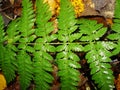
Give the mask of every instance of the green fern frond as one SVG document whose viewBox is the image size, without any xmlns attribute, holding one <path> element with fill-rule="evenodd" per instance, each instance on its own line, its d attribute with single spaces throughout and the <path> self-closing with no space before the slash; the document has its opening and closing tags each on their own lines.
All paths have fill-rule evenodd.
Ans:
<svg viewBox="0 0 120 90">
<path fill-rule="evenodd" d="M 20 44 L 19 44 L 18 48 L 22 49 L 26 49 L 29 53 L 30 50 L 28 49 L 32 49 L 32 47 L 28 45 L 27 44 L 33 41 L 36 37 L 36 36 L 32 34 L 36 31 L 33 29 L 33 28 L 35 20 L 35 16 L 34 11 L 32 6 L 32 2 L 28 0 L 22 0 L 22 4 L 23 8 L 22 9 L 22 14 L 20 20 L 19 26 L 19 30 L 21 34 L 21 38 L 19 40 Z"/>
<path fill-rule="evenodd" d="M 23 90 L 27 90 L 27 89 L 30 84 L 33 77 L 33 69 L 32 65 L 31 56 L 28 55 L 30 54 L 28 54 L 23 50 L 19 51 L 19 52 L 17 56 L 18 63 L 17 61 L 18 65 L 18 70 L 20 85 L 20 89 Z"/>
<path fill-rule="evenodd" d="M 120 28 L 119 30 L 120 24 L 120 19 L 115 19 L 114 22 L 115 22 L 112 27 L 112 29 L 114 32 L 108 35 L 107 38 L 115 42 L 117 45 L 113 51 L 113 53 L 112 51 L 113 55 L 115 55 L 119 53 L 120 51 Z"/>
<path fill-rule="evenodd" d="M 3 44 L 4 40 L 4 37 L 5 33 L 3 29 L 4 27 L 3 19 L 1 15 L 0 16 L 0 44 Z"/>
<path fill-rule="evenodd" d="M 51 11 L 50 12 L 48 4 L 42 2 L 45 2 L 42 0 L 37 0 L 36 3 L 36 28 L 35 35 L 37 36 L 37 40 L 36 38 L 34 49 L 37 51 L 34 53 L 34 57 L 33 59 L 34 63 L 33 67 L 34 65 L 34 82 L 36 86 L 35 87 L 36 90 L 49 90 L 51 86 L 50 85 L 53 81 L 54 78 L 53 77 L 51 74 L 51 73 L 53 70 L 52 66 L 53 58 L 50 54 L 49 52 L 55 52 L 55 47 L 50 43 L 56 39 L 56 35 L 51 34 L 54 29 L 53 24 L 54 23 L 50 22 L 49 21 L 52 16 Z"/>
<path fill-rule="evenodd" d="M 17 47 L 16 49 L 15 44 L 19 41 L 20 37 L 19 33 L 20 33 L 18 29 L 19 22 L 19 18 L 17 19 L 12 21 L 8 26 L 6 31 L 7 35 L 5 37 L 7 41 L 7 45 L 11 45 L 12 47 L 11 48 L 16 51 L 17 51 Z"/>
<path fill-rule="evenodd" d="M 18 20 L 14 20 L 16 21 L 12 21 L 8 26 L 8 27 L 6 31 L 7 35 L 5 36 L 6 40 L 6 45 L 4 46 L 5 50 L 3 53 L 4 53 L 4 59 L 2 63 L 2 69 L 6 79 L 7 83 L 11 83 L 9 82 L 11 81 L 16 77 L 15 73 L 17 68 L 16 69 L 17 65 L 16 63 L 16 59 L 15 56 L 16 58 L 16 53 L 18 49 L 16 47 L 14 44 L 17 42 L 20 36 L 18 34 L 20 33 L 17 31 L 18 25 Z"/>
<path fill-rule="evenodd" d="M 3 73 L 5 76 L 7 83 L 10 83 L 14 78 L 15 80 L 16 74 L 15 73 L 17 69 L 16 68 L 17 66 L 16 61 L 16 57 L 15 59 L 16 54 L 13 50 L 12 51 L 10 47 L 12 46 L 7 45 L 4 50 L 6 51 L 1 52 L 5 54 L 3 55 L 4 57 L 4 58 L 2 62 L 2 69 Z"/>
<path fill-rule="evenodd" d="M 52 83 L 53 79 L 52 75 L 50 73 L 52 70 L 53 72 L 52 65 L 49 61 L 49 60 L 53 60 L 53 58 L 47 53 L 41 51 L 37 51 L 39 52 L 34 53 L 34 57 L 35 56 L 33 60 L 34 60 L 34 66 L 33 64 L 34 68 L 34 81 L 36 86 L 35 87 L 36 90 L 46 90 L 50 89 L 50 85 L 48 84 Z M 45 54 L 44 56 L 42 55 Z"/>
<path fill-rule="evenodd" d="M 112 42 L 102 41 L 100 41 L 100 38 L 105 35 L 106 31 L 107 33 L 107 28 L 103 27 L 103 25 L 101 24 L 97 24 L 97 21 L 93 21 L 84 19 L 80 20 L 79 20 L 78 24 L 80 24 L 80 28 L 79 26 L 80 32 L 82 35 L 80 39 L 80 41 L 83 41 L 85 46 L 84 47 L 84 51 L 88 53 L 86 53 L 86 59 L 89 61 L 87 61 L 90 65 L 91 72 L 90 74 L 92 75 L 92 79 L 94 80 L 97 85 L 98 83 L 98 88 L 102 90 L 112 90 L 114 87 L 114 78 L 112 70 L 110 70 L 111 67 L 109 63 L 111 62 L 111 58 L 110 58 L 113 54 L 109 51 L 112 50 L 117 46 L 117 45 Z"/>
<path fill-rule="evenodd" d="M 55 34 L 51 34 L 54 30 L 54 23 L 50 21 L 52 16 L 49 5 L 42 0 L 36 0 L 36 11 L 35 13 L 33 9 L 33 5 L 31 0 L 22 0 L 22 13 L 21 17 L 16 20 L 12 21 L 4 31 L 4 26 L 3 21 L 0 15 L 0 68 L 5 76 L 7 83 L 9 83 L 16 77 L 17 72 L 20 83 L 20 90 L 27 90 L 31 83 L 35 85 L 32 89 L 39 90 L 50 90 L 52 83 L 54 79 L 52 75 L 54 63 L 54 57 L 56 58 L 55 62 L 58 66 L 58 71 L 57 73 L 60 78 L 60 90 L 78 90 L 78 84 L 80 80 L 80 74 L 79 70 L 81 67 L 79 63 L 80 59 L 76 52 L 80 53 L 81 52 L 85 51 L 86 55 L 85 57 L 90 66 L 92 78 L 98 86 L 98 89 L 105 90 L 112 90 L 114 87 L 114 78 L 112 70 L 110 65 L 111 59 L 110 57 L 119 53 L 120 51 L 120 29 L 119 31 L 120 23 L 120 16 L 119 7 L 120 1 L 118 0 L 116 5 L 115 14 L 114 25 L 112 26 L 113 32 L 107 37 L 106 41 L 101 41 L 101 37 L 103 37 L 107 30 L 102 24 L 98 24 L 94 21 L 84 19 L 80 19 L 78 23 L 75 17 L 75 13 L 71 4 L 69 0 L 60 0 L 60 12 L 58 18 L 57 16 L 58 22 L 58 32 Z M 51 55 L 51 53 L 55 53 L 56 57 Z"/>
<path fill-rule="evenodd" d="M 35 30 L 33 28 L 35 20 L 35 16 L 32 4 L 33 3 L 29 0 L 22 0 L 22 14 L 19 21 L 19 26 L 18 24 L 19 28 L 18 29 L 20 36 L 18 43 L 19 43 L 17 48 L 19 49 L 16 58 L 17 56 L 18 61 L 17 59 L 18 65 L 18 73 L 20 82 L 20 86 L 21 90 L 26 90 L 29 86 L 31 82 L 31 81 L 33 78 L 33 70 L 31 57 L 30 52 L 31 54 L 36 50 L 34 50 L 32 42 L 33 42 L 33 40 L 37 37 L 34 34 Z"/>
<path fill-rule="evenodd" d="M 16 61 L 15 56 L 16 55 L 14 51 L 12 50 L 15 50 L 11 47 L 12 45 L 6 43 L 8 43 L 7 39 L 8 40 L 5 36 L 5 33 L 3 29 L 4 25 L 3 24 L 2 18 L 0 15 L 0 23 L 1 21 L 0 26 L 0 35 L 1 33 L 0 38 L 0 48 L 1 52 L 0 53 L 0 67 L 2 71 L 5 76 L 7 83 L 8 83 L 14 79 L 16 75 L 15 76 L 16 66 L 15 59 Z M 6 45 L 4 47 L 4 43 L 8 45 Z M 14 26 L 11 28 L 15 29 Z"/>
<path fill-rule="evenodd" d="M 114 23 L 112 27 L 112 30 L 115 32 L 111 34 L 109 34 L 107 38 L 111 40 L 120 40 L 120 28 L 119 30 L 120 24 L 120 19 L 116 19 L 115 18 Z"/>
<path fill-rule="evenodd" d="M 120 28 L 119 30 L 120 24 L 120 11 L 119 13 L 120 5 L 119 7 L 120 1 L 118 0 L 116 0 L 115 11 L 115 15 L 114 24 L 112 26 L 112 30 L 116 32 L 111 34 L 108 36 L 108 39 L 113 40 L 119 40 L 120 38 Z"/>
<path fill-rule="evenodd" d="M 23 8 L 22 9 L 22 13 L 20 21 L 20 27 L 21 25 L 20 30 L 23 34 L 21 35 L 26 36 L 32 34 L 32 29 L 35 21 L 35 17 L 33 8 L 32 3 L 30 0 L 22 0 L 22 4 Z"/>
<path fill-rule="evenodd" d="M 112 75 L 113 73 L 111 69 L 110 71 L 111 66 L 110 66 L 109 62 L 111 62 L 110 56 L 113 55 L 106 49 L 110 49 L 109 50 L 114 48 L 114 45 L 112 46 L 109 45 L 113 43 L 98 42 L 95 44 L 91 43 L 90 45 L 91 49 L 86 55 L 86 60 L 87 58 L 88 62 L 90 65 L 91 72 L 92 78 L 95 82 L 97 85 L 98 83 L 98 88 L 100 88 L 102 90 L 113 90 L 114 86 L 114 76 Z"/>
<path fill-rule="evenodd" d="M 116 0 L 115 9 L 115 18 L 120 18 L 120 11 L 119 13 L 120 7 L 120 1 L 118 0 Z"/>
<path fill-rule="evenodd" d="M 81 67 L 79 63 L 77 63 L 81 60 L 80 59 L 74 52 L 78 51 L 82 51 L 83 48 L 82 45 L 75 43 L 75 41 L 79 39 L 81 36 L 81 34 L 79 33 L 75 33 L 75 32 L 77 29 L 78 28 L 76 24 L 77 22 L 75 18 L 75 16 L 73 8 L 71 5 L 70 1 L 68 0 L 64 0 L 66 1 L 61 0 L 60 5 L 61 9 L 60 7 L 60 13 L 58 17 L 58 29 L 59 27 L 58 35 L 58 39 L 61 43 L 56 47 L 56 51 L 58 52 L 56 56 L 56 61 L 58 66 L 59 72 L 58 71 L 58 76 L 60 76 L 61 88 L 61 90 L 77 90 L 78 83 L 80 79 L 79 77 L 80 73 L 77 69 L 79 69 Z M 73 82 L 70 82 L 71 81 Z"/>
<path fill-rule="evenodd" d="M 97 21 L 93 21 L 85 19 L 82 19 L 81 21 L 80 19 L 78 23 L 80 24 L 80 33 L 82 34 L 82 38 L 81 36 L 80 41 L 91 41 L 98 40 L 106 33 L 107 29 L 108 28 L 103 27 L 103 24 L 97 24 Z"/>
<path fill-rule="evenodd" d="M 1 69 L 2 61 L 4 61 L 4 53 L 3 53 L 5 50 L 3 45 L 4 43 L 5 38 L 4 40 L 5 33 L 4 29 L 2 28 L 4 28 L 3 19 L 1 15 L 0 16 L 0 51 L 1 49 L 0 54 L 0 71 Z"/>
<path fill-rule="evenodd" d="M 118 0 L 116 0 L 115 11 L 115 15 L 114 24 L 112 25 L 112 29 L 113 33 L 110 34 L 106 37 L 109 39 L 113 41 L 115 41 L 115 42 L 117 45 L 113 51 L 113 53 L 112 51 L 113 55 L 115 55 L 119 53 L 120 51 L 120 28 L 119 30 L 120 24 L 120 14 L 119 9 L 120 11 L 120 5 L 119 7 L 120 1 Z"/>
<path fill-rule="evenodd" d="M 0 45 L 3 41 L 4 35 L 4 29 L 3 31 L 4 25 L 3 19 L 0 13 L 0 35 L 1 33 L 0 38 Z"/>
</svg>

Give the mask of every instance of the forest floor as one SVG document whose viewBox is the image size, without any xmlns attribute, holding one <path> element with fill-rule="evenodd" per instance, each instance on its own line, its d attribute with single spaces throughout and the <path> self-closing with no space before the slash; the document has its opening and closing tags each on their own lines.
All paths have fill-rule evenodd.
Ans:
<svg viewBox="0 0 120 90">
<path fill-rule="evenodd" d="M 3 17 L 4 19 L 5 27 L 13 20 L 20 16 L 21 14 L 21 0 L 0 0 L 0 13 Z M 80 63 L 82 67 L 80 70 L 81 74 L 80 78 L 81 80 L 81 81 L 78 88 L 80 89 L 78 90 L 97 90 L 94 88 L 96 88 L 94 83 L 91 79 L 90 71 L 89 67 L 89 63 L 88 65 L 85 59 L 84 59 L 80 61 Z M 113 59 L 111 63 L 110 63 L 112 67 L 111 69 L 112 69 L 115 79 L 114 78 L 115 88 L 116 86 L 115 90 L 120 90 L 120 55 L 116 55 L 118 56 L 113 57 Z M 58 77 L 56 77 L 57 69 L 56 65 L 55 67 L 54 65 L 54 70 L 53 75 L 55 79 L 52 86 L 51 90 L 59 90 L 59 87 L 60 85 Z M 20 87 L 18 79 L 20 77 L 17 77 L 16 80 L 10 83 L 5 90 L 20 90 Z M 29 90 L 33 90 L 34 86 L 34 84 L 31 84 L 30 88 L 29 86 Z"/>
</svg>

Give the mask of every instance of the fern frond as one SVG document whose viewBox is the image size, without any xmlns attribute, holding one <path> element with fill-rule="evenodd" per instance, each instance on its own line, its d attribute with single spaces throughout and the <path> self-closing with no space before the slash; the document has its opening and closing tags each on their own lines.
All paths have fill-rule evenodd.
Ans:
<svg viewBox="0 0 120 90">
<path fill-rule="evenodd" d="M 0 51 L 1 49 L 0 56 L 0 67 L 2 71 L 5 76 L 7 83 L 8 83 L 14 79 L 15 77 L 15 72 L 16 68 L 15 59 L 16 61 L 15 56 L 16 54 L 15 53 L 12 49 L 11 45 L 8 45 L 8 43 L 5 47 L 4 44 L 5 40 L 7 40 L 7 38 L 5 38 L 5 33 L 3 29 L 4 25 L 3 24 L 2 18 L 0 15 L 0 23 L 1 21 L 0 26 Z M 13 25 L 13 29 L 16 29 L 14 27 Z"/>
<path fill-rule="evenodd" d="M 52 83 L 53 79 L 52 75 L 50 73 L 53 69 L 52 70 L 52 65 L 49 60 L 53 60 L 53 58 L 47 53 L 40 51 L 35 53 L 34 52 L 34 56 L 35 56 L 33 60 L 34 60 L 34 66 L 33 64 L 34 68 L 34 81 L 36 86 L 35 87 L 36 90 L 46 90 L 50 89 L 50 85 L 48 84 Z M 42 55 L 45 54 L 44 56 Z"/>
<path fill-rule="evenodd" d="M 107 38 L 111 40 L 120 40 L 120 28 L 119 30 L 120 24 L 120 19 L 115 19 L 114 22 L 116 23 L 113 24 L 112 29 L 114 32 L 114 33 L 109 34 Z"/>
<path fill-rule="evenodd" d="M 0 51 L 1 49 L 0 54 L 0 71 L 1 69 L 2 61 L 4 61 L 4 53 L 3 53 L 5 50 L 3 45 L 4 43 L 4 39 L 5 33 L 3 27 L 4 29 L 3 19 L 1 15 L 0 16 Z"/>
<path fill-rule="evenodd" d="M 7 83 L 10 83 L 14 78 L 15 80 L 16 75 L 16 73 L 15 75 L 17 65 L 16 62 L 16 57 L 15 59 L 16 54 L 13 50 L 12 51 L 10 47 L 12 47 L 8 45 L 5 47 L 5 51 L 1 53 L 4 53 L 4 58 L 2 62 L 2 69 L 3 73 L 5 76 Z"/>
<path fill-rule="evenodd" d="M 92 79 L 94 80 L 97 85 L 98 83 L 98 88 L 100 88 L 102 90 L 112 90 L 114 87 L 114 76 L 111 74 L 113 74 L 112 70 L 110 70 L 111 67 L 109 63 L 107 62 L 111 62 L 110 56 L 113 55 L 106 49 L 110 49 L 114 48 L 114 44 L 113 47 L 109 45 L 112 43 L 108 43 L 110 44 L 104 42 L 100 43 L 102 42 L 98 42 L 95 44 L 91 43 L 90 45 L 91 49 L 86 55 L 86 59 L 87 59 L 89 64 L 90 64 Z M 106 47 L 109 46 L 109 48 Z"/>
<path fill-rule="evenodd" d="M 34 42 L 33 41 L 36 37 L 37 36 L 33 35 L 35 31 L 33 28 L 35 20 L 35 16 L 32 4 L 33 3 L 29 0 L 22 0 L 22 14 L 19 21 L 19 26 L 18 30 L 20 33 L 19 32 L 20 36 L 18 43 L 19 41 L 19 43 L 17 48 L 19 49 L 18 52 L 17 56 L 16 56 L 18 60 L 18 74 L 20 78 L 19 77 L 20 82 L 20 86 L 21 90 L 26 90 L 30 84 L 32 79 L 33 79 L 33 69 L 32 65 L 31 56 L 29 53 L 33 53 L 35 51 L 33 47 L 30 43 Z"/>
<path fill-rule="evenodd" d="M 0 44 L 3 44 L 4 40 L 4 36 L 5 34 L 3 27 L 4 29 L 4 25 L 2 16 L 0 14 Z"/>
<path fill-rule="evenodd" d="M 17 50 L 16 46 L 13 44 L 17 42 L 20 36 L 18 34 L 20 33 L 17 31 L 18 25 L 18 20 L 14 20 L 16 21 L 12 21 L 8 26 L 7 30 L 6 31 L 7 35 L 5 36 L 6 40 L 6 42 L 7 42 L 5 46 L 4 45 L 5 51 L 3 52 L 4 54 L 4 59 L 2 63 L 2 69 L 6 79 L 7 83 L 11 83 L 9 82 L 11 81 L 16 77 L 15 73 L 17 68 L 16 69 L 17 65 L 16 63 L 16 59 L 15 56 L 16 58 L 16 53 L 18 49 Z"/>
<path fill-rule="evenodd" d="M 108 28 L 103 27 L 103 25 L 101 24 L 97 24 L 97 21 L 93 21 L 84 19 L 81 20 L 80 19 L 78 23 L 80 24 L 80 33 L 82 34 L 82 38 L 81 36 L 80 41 L 91 41 L 98 40 L 106 33 L 107 29 Z"/>
<path fill-rule="evenodd" d="M 112 53 L 114 54 L 112 55 L 115 55 L 119 53 L 120 51 L 120 28 L 119 30 L 120 24 L 120 11 L 119 13 L 120 5 L 119 7 L 120 1 L 118 0 L 116 0 L 115 11 L 115 15 L 114 24 L 112 25 L 112 29 L 114 32 L 108 35 L 107 38 L 111 40 L 116 41 L 117 46 L 115 48 Z"/>
<path fill-rule="evenodd" d="M 119 9 L 120 11 L 120 7 L 119 4 L 120 6 L 120 1 L 118 0 L 116 0 L 115 9 L 115 18 L 120 18 L 120 14 Z"/>
<path fill-rule="evenodd" d="M 120 11 L 119 13 L 120 5 L 119 7 L 120 1 L 118 0 L 116 0 L 115 11 L 115 16 L 114 23 L 112 27 L 112 30 L 116 32 L 111 34 L 108 36 L 108 39 L 113 40 L 119 40 L 120 38 L 120 28 L 119 30 L 120 24 Z"/>
<path fill-rule="evenodd" d="M 23 90 L 27 90 L 28 86 L 29 86 L 31 81 L 33 77 L 33 69 L 32 65 L 31 56 L 28 55 L 30 54 L 28 54 L 23 50 L 19 51 L 19 52 L 17 56 L 18 63 L 17 61 L 18 65 L 18 70 L 20 85 L 20 89 Z"/>
<path fill-rule="evenodd" d="M 47 52 L 55 52 L 55 47 L 51 44 L 50 43 L 56 39 L 56 35 L 51 34 L 54 29 L 53 24 L 54 23 L 50 22 L 49 21 L 52 16 L 52 14 L 50 10 L 49 9 L 49 5 L 43 2 L 45 1 L 42 0 L 37 0 L 36 3 L 36 28 L 35 35 L 37 36 L 37 40 L 36 38 L 34 49 L 37 51 L 34 53 L 34 57 L 33 59 L 34 63 L 33 67 L 34 65 L 34 82 L 36 86 L 35 87 L 36 90 L 48 90 L 50 89 L 50 85 L 52 82 L 54 78 L 53 77 L 51 74 L 52 70 L 53 72 L 52 64 L 51 62 L 53 61 L 53 57 Z"/>
<path fill-rule="evenodd" d="M 8 46 L 5 46 L 12 49 L 10 50 L 14 50 L 12 51 L 17 52 L 18 49 L 17 48 L 15 45 L 19 40 L 20 38 L 19 32 L 20 33 L 18 29 L 19 22 L 19 18 L 17 19 L 12 21 L 8 26 L 6 31 L 7 35 L 5 36 L 7 43 Z"/>
<path fill-rule="evenodd" d="M 18 47 L 22 49 L 25 49 L 27 43 L 29 43 L 33 41 L 36 37 L 35 35 L 32 35 L 35 31 L 33 28 L 35 20 L 35 16 L 34 11 L 32 7 L 32 2 L 28 0 L 22 0 L 22 6 L 23 6 L 22 10 L 22 14 L 20 19 L 19 30 L 21 33 L 21 38 L 19 40 L 20 43 Z"/>
<path fill-rule="evenodd" d="M 61 84 L 61 90 L 77 90 L 78 83 L 80 79 L 79 77 L 80 73 L 77 69 L 79 69 L 81 67 L 79 63 L 78 63 L 80 59 L 74 52 L 78 51 L 82 51 L 83 47 L 79 44 L 75 43 L 73 43 L 81 37 L 81 34 L 79 33 L 75 33 L 75 31 L 76 31 L 78 27 L 76 26 L 77 20 L 76 22 L 74 11 L 69 0 L 64 0 L 66 1 L 61 0 L 60 5 L 60 13 L 58 17 L 58 29 L 59 27 L 58 36 L 58 40 L 62 43 L 56 47 L 56 51 L 58 52 L 56 57 L 56 61 L 58 66 L 59 72 L 58 71 L 58 76 L 60 76 Z M 73 82 L 70 82 L 71 81 Z"/>
</svg>

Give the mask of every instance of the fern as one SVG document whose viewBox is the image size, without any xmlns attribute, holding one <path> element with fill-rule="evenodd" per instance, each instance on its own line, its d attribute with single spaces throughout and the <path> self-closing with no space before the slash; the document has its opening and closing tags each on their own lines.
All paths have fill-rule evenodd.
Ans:
<svg viewBox="0 0 120 90">
<path fill-rule="evenodd" d="M 119 11 L 120 7 L 119 4 L 120 6 L 120 1 L 118 0 L 116 0 L 115 11 L 115 18 L 120 18 L 120 12 Z"/>
<path fill-rule="evenodd" d="M 111 40 L 117 44 L 117 45 L 113 51 L 113 53 L 112 51 L 113 55 L 115 55 L 119 53 L 120 53 L 120 31 L 119 26 L 120 28 L 120 11 L 119 13 L 120 5 L 119 7 L 120 1 L 118 0 L 116 0 L 116 4 L 115 13 L 114 25 L 113 23 L 112 30 L 114 32 L 109 35 L 108 36 L 107 38 Z"/>
<path fill-rule="evenodd" d="M 30 84 L 31 81 L 33 77 L 33 70 L 31 58 L 30 53 L 34 52 L 34 49 L 32 45 L 31 44 L 36 37 L 37 36 L 33 35 L 35 30 L 34 31 L 33 26 L 35 21 L 35 17 L 34 12 L 32 8 L 32 2 L 28 0 L 22 0 L 22 4 L 23 8 L 22 11 L 22 15 L 19 22 L 19 29 L 18 27 L 20 34 L 19 43 L 17 48 L 19 49 L 18 54 L 16 57 L 17 57 L 18 61 L 17 60 L 18 66 L 18 72 L 20 79 L 19 77 L 20 82 L 20 86 L 22 90 L 26 90 Z"/>
<path fill-rule="evenodd" d="M 0 26 L 0 35 L 1 33 L 0 38 L 0 45 L 3 45 L 5 33 L 3 28 L 4 28 L 3 18 L 2 17 L 0 13 L 0 23 L 1 21 Z"/>
<path fill-rule="evenodd" d="M 113 21 L 115 21 L 115 22 L 113 26 L 112 27 L 112 28 L 114 32 L 115 33 L 111 33 L 107 38 L 111 40 L 113 40 L 113 43 L 114 41 L 117 45 L 113 51 L 113 53 L 112 51 L 113 55 L 115 55 L 119 53 L 120 51 L 120 28 L 119 30 L 120 24 L 120 18 L 118 21 L 117 19 Z"/>
<path fill-rule="evenodd" d="M 110 69 L 111 67 L 109 63 L 111 62 L 111 56 L 116 55 L 120 52 L 120 33 L 119 29 L 120 25 L 119 0 L 117 0 L 115 12 L 114 26 L 113 24 L 112 28 L 113 32 L 107 37 L 106 41 L 102 40 L 102 38 L 106 33 L 108 29 L 101 24 L 99 24 L 95 21 L 81 19 L 77 22 L 73 8 L 69 0 L 60 0 L 60 12 L 58 18 L 57 16 L 58 22 L 58 31 L 56 34 L 52 34 L 54 28 L 54 24 L 50 21 L 52 14 L 47 3 L 44 3 L 44 0 L 36 0 L 36 17 L 34 12 L 31 0 L 22 0 L 22 13 L 21 17 L 16 20 L 11 21 L 6 30 L 4 30 L 4 26 L 3 21 L 1 15 L 0 18 L 0 56 L 0 68 L 5 76 L 8 84 L 16 77 L 16 72 L 19 77 L 20 85 L 20 90 L 27 90 L 31 83 L 35 84 L 35 87 L 32 89 L 41 90 L 47 90 L 51 89 L 51 85 L 54 79 L 51 73 L 53 72 L 53 67 L 54 63 L 58 65 L 58 75 L 60 79 L 61 90 L 77 90 L 78 84 L 80 80 L 80 74 L 79 70 L 81 67 L 79 63 L 80 59 L 76 52 L 80 53 L 81 52 L 86 52 L 85 58 L 86 58 L 91 70 L 90 75 L 92 75 L 92 78 L 98 86 L 98 89 L 105 90 L 112 90 L 114 87 L 114 78 L 112 70 Z M 53 53 L 57 56 L 52 56 L 51 53 Z M 54 57 L 55 57 L 55 61 L 54 61 Z"/>
<path fill-rule="evenodd" d="M 20 86 L 21 90 L 26 90 L 30 84 L 30 80 L 31 82 L 33 75 L 32 77 L 33 71 L 33 67 L 32 66 L 31 57 L 23 50 L 19 51 L 19 52 L 17 56 L 18 63 L 17 61 L 18 65 L 18 72 L 19 76 Z"/>
<path fill-rule="evenodd" d="M 80 41 L 89 41 L 89 42 L 98 40 L 106 33 L 107 29 L 108 28 L 103 27 L 103 25 L 101 24 L 97 24 L 97 21 L 93 21 L 85 19 L 81 19 L 83 20 L 79 20 L 78 23 L 79 25 L 80 23 L 80 33 L 83 34 L 81 38 L 80 37 Z"/>
<path fill-rule="evenodd" d="M 2 69 L 1 66 L 2 68 L 2 63 L 4 60 L 4 53 L 3 53 L 5 51 L 4 48 L 3 44 L 4 42 L 4 37 L 5 33 L 3 29 L 4 27 L 2 16 L 0 14 L 0 23 L 1 21 L 0 26 L 0 48 L 1 52 L 0 50 L 0 71 Z M 1 51 L 4 51 L 2 52 Z"/>
<path fill-rule="evenodd" d="M 108 28 L 103 27 L 103 25 L 101 24 L 97 24 L 97 22 L 95 21 L 85 20 L 81 20 L 79 21 L 80 27 L 80 32 L 82 35 L 80 39 L 80 41 L 84 41 L 84 50 L 87 52 L 85 57 L 88 61 L 88 62 L 90 65 L 91 72 L 92 78 L 101 90 L 112 90 L 114 88 L 114 84 L 113 82 L 114 78 L 112 74 L 113 74 L 112 70 L 110 70 L 111 66 L 110 66 L 109 62 L 111 62 L 111 61 L 110 57 L 112 56 L 111 52 L 108 50 L 112 50 L 115 46 L 115 44 L 111 42 L 100 41 L 100 38 L 106 33 L 107 29 Z"/>
<path fill-rule="evenodd" d="M 86 59 L 87 59 L 89 64 L 90 64 L 91 73 L 90 74 L 92 75 L 92 79 L 95 80 L 95 83 L 98 84 L 98 88 L 101 88 L 101 90 L 113 90 L 114 86 L 114 76 L 112 75 L 113 73 L 111 69 L 110 71 L 111 66 L 110 66 L 109 62 L 111 62 L 110 55 L 111 57 L 111 53 L 107 50 L 112 49 L 114 48 L 114 44 L 110 42 L 106 43 L 107 42 L 98 42 L 96 43 L 90 43 L 90 49 L 91 47 L 90 51 L 86 54 Z"/>
<path fill-rule="evenodd" d="M 10 84 L 10 80 L 11 81 L 16 77 L 15 73 L 17 68 L 16 69 L 17 65 L 16 63 L 16 59 L 15 56 L 16 58 L 16 53 L 18 49 L 16 47 L 14 44 L 17 40 L 18 42 L 18 40 L 20 36 L 18 34 L 20 33 L 17 31 L 18 23 L 17 25 L 18 21 L 19 20 L 14 20 L 16 21 L 11 22 L 8 27 L 6 31 L 7 34 L 5 38 L 6 38 L 6 42 L 5 40 L 6 45 L 4 46 L 5 50 L 4 55 L 4 60 L 2 64 L 2 69 L 4 74 L 8 84 L 9 82 Z"/>
<path fill-rule="evenodd" d="M 8 34 L 6 35 L 9 37 L 5 37 L 5 34 L 3 28 L 3 22 L 1 17 L 0 15 L 0 19 L 1 25 L 0 24 L 1 29 L 0 32 L 1 30 L 0 34 L 1 32 L 0 39 L 0 49 L 2 52 L 0 54 L 0 67 L 2 70 L 3 74 L 4 74 L 7 81 L 7 83 L 8 83 L 13 80 L 16 76 L 15 74 L 16 68 L 17 64 L 16 66 L 15 59 L 16 61 L 15 56 L 16 55 L 14 50 L 17 49 L 13 47 L 15 46 L 11 44 L 13 43 L 9 41 L 11 41 L 9 35 L 10 37 L 10 33 L 6 33 Z M 14 26 L 12 25 L 17 23 L 14 22 L 12 23 L 8 26 L 8 30 L 7 31 L 9 32 L 11 29 L 12 34 L 11 32 L 11 36 L 15 37 L 14 36 L 16 26 Z M 5 45 L 6 44 L 8 45 Z"/>
<path fill-rule="evenodd" d="M 37 90 L 49 90 L 50 88 L 50 84 L 52 83 L 53 79 L 52 75 L 51 74 L 52 70 L 53 71 L 52 67 L 53 57 L 47 52 L 55 52 L 55 47 L 50 43 L 56 39 L 56 35 L 51 34 L 51 33 L 54 29 L 53 24 L 54 23 L 50 22 L 49 21 L 52 16 L 51 11 L 50 13 L 49 8 L 47 4 L 42 2 L 44 1 L 42 0 L 37 0 L 36 3 L 36 29 L 35 34 L 37 37 L 36 42 L 35 40 L 35 45 L 34 47 L 36 51 L 34 53 L 34 59 L 33 57 L 34 64 L 33 62 L 34 70 L 34 81 L 36 85 L 35 88 Z"/>
<path fill-rule="evenodd" d="M 56 48 L 56 50 L 58 53 L 56 57 L 56 61 L 58 66 L 59 72 L 58 71 L 58 76 L 60 76 L 61 84 L 61 90 L 77 90 L 78 83 L 80 79 L 79 76 L 80 74 L 78 70 L 76 70 L 80 68 L 80 67 L 79 63 L 78 63 L 80 59 L 74 52 L 75 51 L 82 51 L 83 47 L 80 45 L 76 43 L 74 43 L 74 41 L 79 39 L 81 35 L 82 34 L 76 33 L 74 32 L 77 30 L 77 26 L 75 24 L 78 22 L 75 19 L 74 10 L 73 12 L 73 7 L 72 7 L 70 2 L 68 1 L 70 0 L 64 0 L 66 1 L 61 0 L 60 4 L 61 10 L 60 8 L 60 13 L 58 17 L 58 29 L 59 27 L 58 35 L 58 39 L 60 42 L 60 43 Z"/>
</svg>

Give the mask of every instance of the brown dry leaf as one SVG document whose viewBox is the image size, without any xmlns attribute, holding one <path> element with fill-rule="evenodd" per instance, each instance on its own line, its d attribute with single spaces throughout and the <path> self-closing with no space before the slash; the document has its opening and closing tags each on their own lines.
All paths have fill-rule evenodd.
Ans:
<svg viewBox="0 0 120 90">
<path fill-rule="evenodd" d="M 117 80 L 115 80 L 115 83 L 117 90 L 120 90 L 120 75 L 119 73 Z"/>
<path fill-rule="evenodd" d="M 21 16 L 22 6 L 21 7 L 22 1 L 20 0 L 18 0 L 14 2 L 14 16 L 17 16 L 15 17 L 20 16 Z"/>
<path fill-rule="evenodd" d="M 2 74 L 0 74 L 0 90 L 4 90 L 5 89 L 7 85 L 6 86 L 6 81 L 4 75 Z"/>
</svg>

